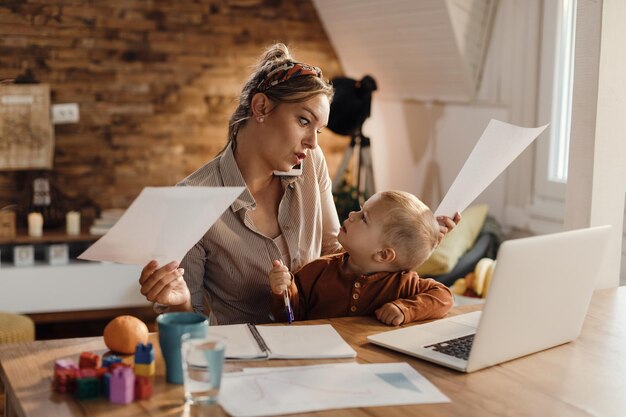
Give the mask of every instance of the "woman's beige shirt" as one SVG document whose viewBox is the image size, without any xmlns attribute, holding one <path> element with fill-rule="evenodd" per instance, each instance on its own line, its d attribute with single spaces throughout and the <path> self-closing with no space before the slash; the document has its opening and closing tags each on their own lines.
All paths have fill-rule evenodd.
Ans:
<svg viewBox="0 0 626 417">
<path fill-rule="evenodd" d="M 213 324 L 252 323 L 271 323 L 270 290 L 268 275 L 274 259 L 281 259 L 281 252 L 275 240 L 258 232 L 250 218 L 249 211 L 255 209 L 256 203 L 247 187 L 193 248 L 186 255 L 180 265 L 184 270 L 184 276 L 191 293 L 191 300 L 194 310 L 203 312 L 206 298 Z M 339 252 L 342 248 L 337 241 L 339 223 L 331 192 L 331 183 L 323 154 L 319 147 L 309 153 L 303 164 L 303 172 L 301 176 L 281 178 L 284 192 L 278 211 L 278 222 L 289 253 L 289 259 L 284 259 L 291 271 L 296 271 L 309 262 L 323 255 Z M 232 149 L 228 147 L 225 152 L 208 163 L 178 184 L 184 186 L 247 186 L 235 161 Z"/>
</svg>

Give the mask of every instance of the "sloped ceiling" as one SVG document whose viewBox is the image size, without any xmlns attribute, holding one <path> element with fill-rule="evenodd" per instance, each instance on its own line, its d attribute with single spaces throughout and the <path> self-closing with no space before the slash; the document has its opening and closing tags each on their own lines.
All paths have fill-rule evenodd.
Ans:
<svg viewBox="0 0 626 417">
<path fill-rule="evenodd" d="M 368 73 L 378 81 L 378 97 L 401 99 L 434 100 L 452 102 L 467 102 L 472 100 L 478 87 L 491 26 L 497 0 L 313 0 L 321 20 L 347 75 L 353 78 L 360 78 Z"/>
</svg>

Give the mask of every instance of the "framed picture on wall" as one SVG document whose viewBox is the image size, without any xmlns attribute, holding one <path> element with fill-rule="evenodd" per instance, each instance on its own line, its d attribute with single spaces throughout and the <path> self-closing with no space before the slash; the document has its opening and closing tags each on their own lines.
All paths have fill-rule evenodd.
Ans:
<svg viewBox="0 0 626 417">
<path fill-rule="evenodd" d="M 43 169 L 48 169 L 52 168 L 54 149 L 54 133 L 50 113 L 50 87 L 46 84 L 10 84 L 8 85 L 0 85 L 0 170 Z"/>
</svg>

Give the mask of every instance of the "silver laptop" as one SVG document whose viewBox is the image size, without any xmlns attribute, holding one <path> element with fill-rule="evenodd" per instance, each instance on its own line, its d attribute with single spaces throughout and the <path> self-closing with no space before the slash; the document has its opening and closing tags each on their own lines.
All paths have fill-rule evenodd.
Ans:
<svg viewBox="0 0 626 417">
<path fill-rule="evenodd" d="M 500 248 L 487 299 L 482 312 L 475 312 L 367 336 L 369 342 L 464 372 L 471 372 L 572 341 L 579 336 L 597 278 L 598 265 L 602 263 L 609 237 L 611 226 L 596 227 L 514 240 L 505 241 Z"/>
</svg>

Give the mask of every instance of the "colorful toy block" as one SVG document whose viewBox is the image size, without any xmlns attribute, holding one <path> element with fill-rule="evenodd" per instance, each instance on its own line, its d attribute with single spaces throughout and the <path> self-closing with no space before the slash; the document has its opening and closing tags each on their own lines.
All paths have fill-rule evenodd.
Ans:
<svg viewBox="0 0 626 417">
<path fill-rule="evenodd" d="M 155 363 L 154 352 L 152 343 L 144 344 L 139 343 L 136 347 L 135 355 L 134 368 L 135 374 L 141 376 L 150 377 L 155 375 Z"/>
<path fill-rule="evenodd" d="M 69 358 L 62 358 L 64 359 L 59 359 L 55 361 L 55 370 L 58 369 L 72 369 L 76 370 L 80 368 L 78 366 L 76 363 L 73 359 Z"/>
<path fill-rule="evenodd" d="M 107 368 L 108 368 L 114 363 L 121 363 L 123 359 L 119 356 L 115 355 L 107 355 L 102 358 L 102 367 Z"/>
<path fill-rule="evenodd" d="M 100 358 L 97 354 L 90 352 L 83 352 L 80 354 L 79 365 L 79 369 L 88 369 L 86 368 L 93 369 L 98 368 L 100 363 Z"/>
<path fill-rule="evenodd" d="M 101 384 L 102 392 L 103 396 L 108 400 L 110 397 L 110 382 L 111 374 L 109 373 L 105 373 L 102 379 L 102 386 Z"/>
<path fill-rule="evenodd" d="M 114 362 L 116 363 L 112 363 L 109 367 L 109 372 L 111 372 L 116 369 L 121 368 L 132 368 L 130 367 L 132 366 L 122 362 Z"/>
<path fill-rule="evenodd" d="M 56 392 L 63 393 L 70 393 L 75 391 L 76 385 L 76 381 L 77 369 L 68 368 L 70 369 L 57 368 L 59 369 L 55 369 L 54 375 L 53 386 Z"/>
<path fill-rule="evenodd" d="M 156 366 L 155 368 L 155 362 L 152 362 L 152 363 L 148 365 L 144 364 L 136 364 L 134 365 L 134 369 L 135 375 L 139 376 L 150 377 L 151 377 L 155 375 Z"/>
<path fill-rule="evenodd" d="M 136 364 L 144 364 L 148 365 L 154 362 L 155 359 L 153 347 L 152 343 L 143 344 L 139 342 L 136 347 L 134 362 Z"/>
<path fill-rule="evenodd" d="M 98 378 L 98 374 L 96 369 L 90 368 L 86 368 L 82 369 L 79 369 L 76 374 L 77 379 L 78 378 Z"/>
<path fill-rule="evenodd" d="M 100 396 L 100 380 L 96 377 L 78 377 L 76 380 L 76 389 L 75 393 L 76 397 L 80 400 L 85 400 L 97 398 Z"/>
<path fill-rule="evenodd" d="M 127 404 L 133 401 L 134 395 L 135 376 L 132 369 L 127 367 L 120 367 L 112 370 L 109 385 L 109 399 L 112 403 L 123 404 Z"/>
<path fill-rule="evenodd" d="M 148 399 L 152 396 L 153 390 L 152 380 L 150 378 L 143 376 L 136 376 L 135 383 L 135 400 L 143 400 Z"/>
</svg>

